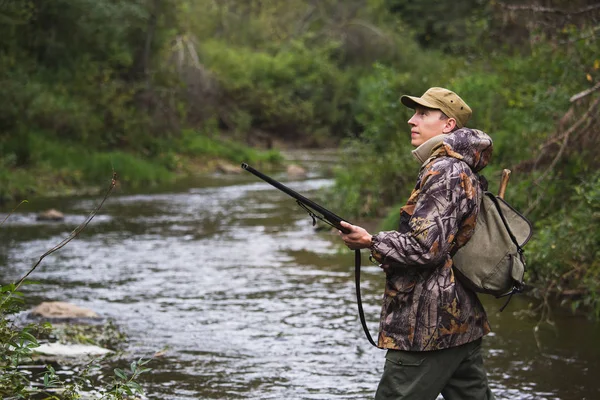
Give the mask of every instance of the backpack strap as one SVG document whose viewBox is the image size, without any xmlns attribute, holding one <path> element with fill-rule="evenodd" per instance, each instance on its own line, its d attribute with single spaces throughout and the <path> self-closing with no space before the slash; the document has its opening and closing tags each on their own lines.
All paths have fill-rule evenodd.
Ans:
<svg viewBox="0 0 600 400">
<path fill-rule="evenodd" d="M 463 160 L 460 160 L 467 168 L 476 178 L 477 184 L 477 193 L 481 192 L 481 197 L 478 205 L 479 207 L 478 214 L 481 210 L 481 206 L 483 199 L 487 190 L 488 183 L 486 178 L 481 174 L 477 172 L 467 163 Z M 452 245 L 450 252 L 450 256 L 453 257 L 459 249 L 459 248 L 456 242 L 456 237 L 458 237 L 458 234 L 462 228 L 466 219 L 467 219 L 467 215 L 463 215 L 458 225 L 458 230 Z"/>
<path fill-rule="evenodd" d="M 485 192 L 484 195 L 486 195 L 490 197 L 490 198 L 494 203 L 496 207 L 499 211 L 498 214 L 499 214 L 504 225 L 512 241 L 516 246 L 518 250 L 518 252 L 522 255 L 523 250 L 519 244 L 516 238 L 512 232 L 508 223 L 504 215 L 501 210 L 501 207 L 498 200 L 496 196 L 489 192 Z"/>
<path fill-rule="evenodd" d="M 516 246 L 520 261 L 522 262 L 523 266 L 526 266 L 525 261 L 523 254 L 524 251 L 511 230 L 509 225 L 502 211 L 497 197 L 491 193 L 486 193 L 485 195 L 489 196 L 492 201 L 493 201 L 499 212 L 498 212 L 509 236 L 510 236 L 511 240 Z M 513 295 L 517 293 L 522 293 L 524 289 L 523 283 L 517 280 L 512 274 L 512 266 L 511 269 L 511 276 L 513 279 L 513 289 L 509 292 L 496 298 L 500 298 L 508 296 L 507 300 L 504 304 L 499 310 L 501 312 L 505 309 L 512 298 Z"/>
</svg>

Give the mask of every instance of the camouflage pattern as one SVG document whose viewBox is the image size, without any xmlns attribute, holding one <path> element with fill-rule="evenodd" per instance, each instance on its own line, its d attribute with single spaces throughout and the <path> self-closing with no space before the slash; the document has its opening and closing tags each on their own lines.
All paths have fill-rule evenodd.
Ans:
<svg viewBox="0 0 600 400">
<path fill-rule="evenodd" d="M 486 166 L 492 154 L 492 142 L 489 136 L 480 131 L 463 128 L 445 136 L 441 144 L 434 148 L 429 159 L 422 165 L 415 188 L 407 202 L 401 209 L 400 225 L 398 231 L 381 232 L 373 237 L 372 254 L 380 262 L 386 266 L 386 284 L 381 315 L 378 343 L 382 348 L 410 351 L 426 351 L 455 347 L 478 339 L 490 332 L 490 327 L 483 307 L 474 292 L 466 288 L 455 278 L 450 253 L 455 245 L 463 245 L 472 235 L 479 206 L 479 200 L 487 183 L 475 174 Z"/>
</svg>

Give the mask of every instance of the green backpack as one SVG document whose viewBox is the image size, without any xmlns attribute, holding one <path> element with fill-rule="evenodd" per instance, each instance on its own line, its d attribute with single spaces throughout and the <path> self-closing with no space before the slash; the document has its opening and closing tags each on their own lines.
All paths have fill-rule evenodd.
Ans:
<svg viewBox="0 0 600 400">
<path fill-rule="evenodd" d="M 524 288 L 523 278 L 526 266 L 523 254 L 523 247 L 529 240 L 532 234 L 532 225 L 527 219 L 500 197 L 484 190 L 473 235 L 466 244 L 455 251 L 452 257 L 456 275 L 464 285 L 479 293 L 491 294 L 498 298 L 522 292 Z M 500 311 L 506 307 L 507 301 Z"/>
</svg>

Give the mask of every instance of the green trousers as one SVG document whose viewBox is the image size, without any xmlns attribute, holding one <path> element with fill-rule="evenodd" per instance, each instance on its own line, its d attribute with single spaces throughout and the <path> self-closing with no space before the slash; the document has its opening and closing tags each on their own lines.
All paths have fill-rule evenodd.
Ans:
<svg viewBox="0 0 600 400">
<path fill-rule="evenodd" d="M 481 339 L 461 346 L 436 351 L 414 352 L 394 350 L 388 350 L 383 374 L 376 393 L 375 400 L 435 400 L 441 392 L 445 400 L 491 400 L 495 399 L 489 387 L 481 353 Z"/>
</svg>

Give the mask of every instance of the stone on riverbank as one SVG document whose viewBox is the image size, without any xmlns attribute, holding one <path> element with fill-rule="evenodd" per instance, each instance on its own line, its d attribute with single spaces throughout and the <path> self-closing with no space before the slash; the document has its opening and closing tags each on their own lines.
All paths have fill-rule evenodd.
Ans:
<svg viewBox="0 0 600 400">
<path fill-rule="evenodd" d="M 239 174 L 243 171 L 242 170 L 239 165 L 233 165 L 233 164 L 222 161 L 220 161 L 216 166 L 216 170 L 222 173 L 229 174 Z"/>
<path fill-rule="evenodd" d="M 100 320 L 101 318 L 97 313 L 91 310 L 84 308 L 65 302 L 56 301 L 54 302 L 44 302 L 33 309 L 30 313 L 31 317 L 35 317 L 54 321 L 80 319 Z"/>
<path fill-rule="evenodd" d="M 95 356 L 104 355 L 114 352 L 111 350 L 94 345 L 72 344 L 50 343 L 45 343 L 36 348 L 32 349 L 35 353 L 47 356 L 64 357 L 72 357 Z"/>
</svg>

